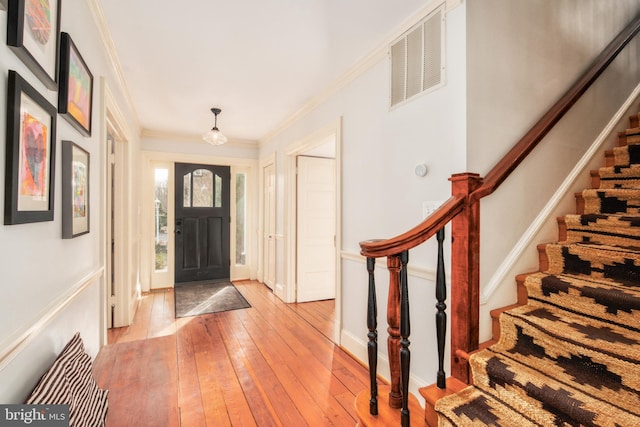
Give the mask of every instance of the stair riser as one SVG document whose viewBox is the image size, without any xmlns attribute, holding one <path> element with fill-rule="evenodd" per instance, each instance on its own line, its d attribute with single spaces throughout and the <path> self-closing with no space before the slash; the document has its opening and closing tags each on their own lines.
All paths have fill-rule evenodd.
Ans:
<svg viewBox="0 0 640 427">
<path fill-rule="evenodd" d="M 553 274 L 572 274 L 580 276 L 589 276 L 611 280 L 616 280 L 633 285 L 640 283 L 640 254 L 636 252 L 629 252 L 614 250 L 605 250 L 584 245 L 577 245 L 567 246 L 555 244 L 548 244 L 538 248 L 542 251 L 540 259 L 547 258 L 544 263 L 547 267 L 544 271 Z"/>
<path fill-rule="evenodd" d="M 640 215 L 640 190 L 632 189 L 619 189 L 597 190 L 590 189 L 582 191 L 582 197 L 584 200 L 584 209 L 583 214 L 605 214 Z"/>
<path fill-rule="evenodd" d="M 586 280 L 578 281 L 574 278 L 564 276 L 548 275 L 539 273 L 531 276 L 524 282 L 529 295 L 529 305 L 541 306 L 548 304 L 565 309 L 571 312 L 580 313 L 590 313 L 600 318 L 623 327 L 627 325 L 635 325 L 640 314 L 640 287 L 626 287 L 613 282 L 609 284 Z"/>
<path fill-rule="evenodd" d="M 559 241 L 566 243 L 597 243 L 607 245 L 629 246 L 640 247 L 640 216 L 636 217 L 628 217 L 613 215 L 568 215 L 567 218 L 558 218 L 559 236 Z"/>
<path fill-rule="evenodd" d="M 546 378 L 540 378 L 536 370 L 508 359 L 493 352 L 492 357 L 481 359 L 472 359 L 472 366 L 474 374 L 474 385 L 486 393 L 503 399 L 507 396 L 517 396 L 506 401 L 520 412 L 529 416 L 542 425 L 557 425 L 558 419 L 565 420 L 569 418 L 569 414 L 573 415 L 574 419 L 585 425 L 591 425 L 595 421 L 599 425 L 614 425 L 606 423 L 609 417 L 622 417 L 629 416 L 627 412 L 594 398 L 589 392 L 600 392 L 595 395 L 608 394 L 615 399 L 624 399 L 631 405 L 639 400 L 632 391 L 627 390 L 618 394 L 615 390 L 602 389 L 582 390 L 578 392 L 568 387 L 561 381 L 557 381 L 554 377 Z M 545 412 L 535 411 L 541 407 L 545 408 Z M 640 414 L 634 414 L 640 423 Z"/>
</svg>

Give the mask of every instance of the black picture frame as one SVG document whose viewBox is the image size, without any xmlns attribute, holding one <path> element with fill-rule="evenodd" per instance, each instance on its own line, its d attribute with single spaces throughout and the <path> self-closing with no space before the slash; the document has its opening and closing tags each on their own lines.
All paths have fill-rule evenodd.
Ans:
<svg viewBox="0 0 640 427">
<path fill-rule="evenodd" d="M 62 239 L 71 239 L 89 233 L 90 229 L 90 153 L 72 141 L 62 140 Z"/>
<path fill-rule="evenodd" d="M 93 76 L 82 56 L 68 33 L 62 32 L 60 39 L 59 86 L 58 101 L 58 110 L 61 115 L 80 132 L 87 137 L 91 136 L 93 89 Z"/>
<path fill-rule="evenodd" d="M 51 0 L 47 3 L 29 3 L 34 7 L 27 8 L 26 0 L 8 0 L 7 33 L 7 44 L 14 52 L 41 81 L 48 89 L 56 90 L 58 85 L 58 55 L 60 27 L 61 0 Z M 49 9 L 43 9 L 47 5 Z"/>
<path fill-rule="evenodd" d="M 47 221 L 52 221 L 54 215 L 55 159 L 57 110 L 51 104 L 14 70 L 9 70 L 8 80 L 5 173 L 5 210 L 4 221 L 5 225 Z"/>
</svg>

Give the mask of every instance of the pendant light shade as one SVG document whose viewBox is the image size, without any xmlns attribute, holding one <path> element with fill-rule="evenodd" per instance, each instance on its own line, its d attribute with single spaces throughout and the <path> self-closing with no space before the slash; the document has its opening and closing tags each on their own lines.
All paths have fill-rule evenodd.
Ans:
<svg viewBox="0 0 640 427">
<path fill-rule="evenodd" d="M 217 125 L 217 116 L 222 110 L 218 108 L 210 108 L 215 117 L 214 127 L 210 131 L 203 135 L 203 139 L 208 143 L 212 145 L 221 145 L 227 142 L 227 137 L 218 130 Z"/>
</svg>

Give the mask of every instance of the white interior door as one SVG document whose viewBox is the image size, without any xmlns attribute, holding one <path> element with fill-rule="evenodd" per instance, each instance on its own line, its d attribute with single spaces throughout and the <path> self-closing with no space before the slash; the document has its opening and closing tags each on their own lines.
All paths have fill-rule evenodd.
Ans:
<svg viewBox="0 0 640 427">
<path fill-rule="evenodd" d="M 270 289 L 274 289 L 276 281 L 276 194 L 275 181 L 276 177 L 275 170 L 275 164 L 271 163 L 263 168 L 263 192 L 264 196 L 263 225 L 263 263 L 264 273 L 263 278 L 264 282 Z"/>
<path fill-rule="evenodd" d="M 335 298 L 335 258 L 336 202 L 335 159 L 314 157 L 298 156 L 297 161 L 298 174 L 297 185 L 297 302 L 303 302 Z"/>
</svg>

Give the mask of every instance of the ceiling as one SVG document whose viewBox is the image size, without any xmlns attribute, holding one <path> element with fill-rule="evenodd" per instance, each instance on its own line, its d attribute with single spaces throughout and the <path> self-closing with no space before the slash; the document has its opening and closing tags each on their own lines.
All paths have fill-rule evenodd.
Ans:
<svg viewBox="0 0 640 427">
<path fill-rule="evenodd" d="M 201 135 L 213 127 L 214 117 L 209 108 L 219 107 L 218 126 L 232 141 L 258 141 L 263 139 L 375 49 L 390 41 L 406 23 L 432 2 L 424 0 L 193 0 L 181 2 L 170 0 L 100 0 L 130 97 L 143 130 L 163 134 L 193 136 Z"/>
</svg>

